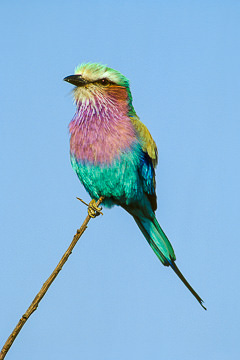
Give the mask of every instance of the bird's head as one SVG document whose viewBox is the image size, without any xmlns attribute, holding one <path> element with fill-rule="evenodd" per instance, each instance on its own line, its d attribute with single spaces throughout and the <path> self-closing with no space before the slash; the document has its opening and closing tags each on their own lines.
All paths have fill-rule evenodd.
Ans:
<svg viewBox="0 0 240 360">
<path fill-rule="evenodd" d="M 126 103 L 129 112 L 134 111 L 132 107 L 132 98 L 129 86 L 129 80 L 119 72 L 104 65 L 96 63 L 84 63 L 76 67 L 75 74 L 65 77 L 64 81 L 68 82 L 75 85 L 74 91 L 74 95 L 77 106 L 81 106 L 83 104 L 89 104 L 94 105 L 99 104 L 103 106 L 112 103 L 112 104 L 122 102 Z"/>
</svg>

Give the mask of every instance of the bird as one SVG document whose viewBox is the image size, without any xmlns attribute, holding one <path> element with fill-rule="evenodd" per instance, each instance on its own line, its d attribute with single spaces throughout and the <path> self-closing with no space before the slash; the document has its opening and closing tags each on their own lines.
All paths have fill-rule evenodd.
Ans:
<svg viewBox="0 0 240 360">
<path fill-rule="evenodd" d="M 97 211 L 96 200 L 102 197 L 104 206 L 110 208 L 115 205 L 120 206 L 131 215 L 151 247 L 163 265 L 170 266 L 204 309 L 207 310 L 202 299 L 191 286 L 176 265 L 176 257 L 172 245 L 160 225 L 155 215 L 157 204 L 155 170 L 158 160 L 158 153 L 156 144 L 148 129 L 140 120 L 133 106 L 129 80 L 120 72 L 100 63 L 89 62 L 78 65 L 75 69 L 74 75 L 67 76 L 63 80 L 73 85 L 73 93 L 76 110 L 74 117 L 69 124 L 70 142 L 70 156 L 71 164 L 83 186 L 92 198 L 91 204 Z"/>
</svg>

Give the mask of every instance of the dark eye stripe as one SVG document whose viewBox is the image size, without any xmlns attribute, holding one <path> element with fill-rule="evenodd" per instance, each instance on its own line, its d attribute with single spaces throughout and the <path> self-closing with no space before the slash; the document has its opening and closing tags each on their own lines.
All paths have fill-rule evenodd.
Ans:
<svg viewBox="0 0 240 360">
<path fill-rule="evenodd" d="M 109 79 L 103 78 L 104 79 L 97 80 L 92 83 L 95 83 L 103 85 L 114 85 L 115 83 L 111 81 L 107 80 Z"/>
</svg>

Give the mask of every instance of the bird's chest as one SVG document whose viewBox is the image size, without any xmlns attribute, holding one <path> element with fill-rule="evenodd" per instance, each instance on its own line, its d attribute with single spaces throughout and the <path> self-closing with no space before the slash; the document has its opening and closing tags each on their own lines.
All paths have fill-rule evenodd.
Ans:
<svg viewBox="0 0 240 360">
<path fill-rule="evenodd" d="M 74 118 L 69 127 L 70 131 L 70 148 L 71 156 L 74 156 L 78 162 L 82 163 L 101 164 L 111 164 L 113 160 L 119 157 L 123 151 L 127 151 L 136 140 L 136 133 L 130 119 L 126 116 L 121 114 L 110 117 L 109 115 L 105 114 L 105 115 L 99 116 L 83 117 L 82 121 L 78 121 L 77 117 Z"/>
</svg>

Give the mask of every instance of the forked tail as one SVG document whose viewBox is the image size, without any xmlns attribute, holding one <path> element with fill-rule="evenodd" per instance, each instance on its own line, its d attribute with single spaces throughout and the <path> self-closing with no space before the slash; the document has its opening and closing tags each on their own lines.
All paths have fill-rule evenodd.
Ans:
<svg viewBox="0 0 240 360">
<path fill-rule="evenodd" d="M 188 282 L 176 265 L 175 262 L 174 262 L 170 263 L 170 265 L 171 267 L 177 275 L 182 281 L 189 290 L 197 300 L 204 309 L 207 310 L 207 309 L 203 304 L 204 301 L 201 298 L 195 291 Z"/>
<path fill-rule="evenodd" d="M 207 310 L 205 306 L 203 305 L 203 301 L 199 295 L 195 291 L 191 286 L 178 268 L 175 262 L 176 258 L 172 246 L 164 232 L 158 222 L 155 216 L 151 219 L 147 218 L 143 216 L 134 216 L 133 214 L 134 219 L 139 227 L 144 236 L 155 253 L 162 263 L 166 266 L 170 266 L 185 285 L 197 300 L 204 309 Z"/>
</svg>

